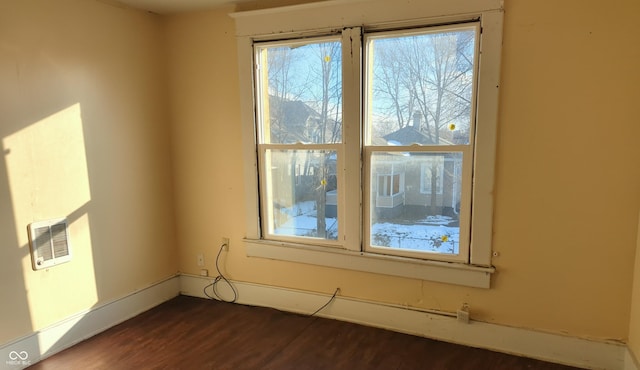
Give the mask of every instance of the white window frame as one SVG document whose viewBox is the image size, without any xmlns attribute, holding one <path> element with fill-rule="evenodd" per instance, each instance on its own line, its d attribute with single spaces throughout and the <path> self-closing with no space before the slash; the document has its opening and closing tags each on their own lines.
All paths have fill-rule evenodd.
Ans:
<svg viewBox="0 0 640 370">
<path fill-rule="evenodd" d="M 244 242 L 248 256 L 297 262 L 483 288 L 489 288 L 491 275 L 496 269 L 491 265 L 492 239 L 493 190 L 503 13 L 501 0 L 481 0 L 473 2 L 417 2 L 395 7 L 382 0 L 370 0 L 364 8 L 360 1 L 331 1 L 264 10 L 234 13 L 237 31 L 243 141 L 243 158 L 245 163 L 246 237 Z M 338 193 L 343 214 L 338 215 L 344 222 L 339 248 L 334 248 L 318 245 L 303 245 L 294 241 L 266 240 L 261 238 L 259 207 L 253 74 L 253 42 L 258 41 L 321 35 L 343 29 L 344 53 L 353 53 L 352 63 L 343 59 L 343 106 L 362 106 L 362 62 L 360 30 L 353 25 L 363 25 L 367 30 L 427 26 L 479 19 L 482 32 L 480 44 L 481 56 L 479 62 L 476 118 L 478 122 L 476 131 L 473 167 L 474 179 L 473 193 L 472 230 L 468 263 L 453 263 L 367 253 L 362 250 L 362 203 L 364 199 L 362 172 L 353 169 L 361 169 L 362 147 L 361 124 L 362 112 L 358 110 L 345 111 L 343 115 L 343 151 L 345 162 L 344 182 Z M 422 18 L 416 19 L 415 14 L 423 14 Z"/>
</svg>

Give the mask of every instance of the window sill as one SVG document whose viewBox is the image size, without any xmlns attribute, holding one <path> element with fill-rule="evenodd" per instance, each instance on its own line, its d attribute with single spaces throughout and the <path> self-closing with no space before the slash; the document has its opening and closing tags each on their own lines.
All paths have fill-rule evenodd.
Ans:
<svg viewBox="0 0 640 370">
<path fill-rule="evenodd" d="M 252 239 L 244 239 L 247 256 L 303 263 L 322 266 L 411 278 L 479 288 L 490 288 L 490 282 L 491 274 L 495 272 L 495 267 L 484 267 L 455 263 L 419 260 L 408 258 L 342 250 L 324 247 L 317 247 L 281 242 Z"/>
</svg>

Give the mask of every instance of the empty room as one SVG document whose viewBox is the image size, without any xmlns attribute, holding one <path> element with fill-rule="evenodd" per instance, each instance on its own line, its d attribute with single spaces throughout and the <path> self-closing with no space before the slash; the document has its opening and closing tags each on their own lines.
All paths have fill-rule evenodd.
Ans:
<svg viewBox="0 0 640 370">
<path fill-rule="evenodd" d="M 637 109 L 640 99 L 639 1 L 526 0 L 0 0 L 0 337 L 0 369 L 261 369 L 569 369 L 640 370 L 640 122 Z"/>
</svg>

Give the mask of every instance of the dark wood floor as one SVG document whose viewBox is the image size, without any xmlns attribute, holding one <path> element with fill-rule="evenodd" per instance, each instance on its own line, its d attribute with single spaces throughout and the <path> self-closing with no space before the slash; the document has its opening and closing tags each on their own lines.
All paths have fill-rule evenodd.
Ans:
<svg viewBox="0 0 640 370">
<path fill-rule="evenodd" d="M 315 317 L 310 317 L 278 311 L 273 309 L 238 305 L 184 296 L 180 296 L 30 367 L 30 369 L 189 369 L 430 369 L 493 369 L 574 369 L 565 366 L 432 340 L 370 327 Z"/>
</svg>

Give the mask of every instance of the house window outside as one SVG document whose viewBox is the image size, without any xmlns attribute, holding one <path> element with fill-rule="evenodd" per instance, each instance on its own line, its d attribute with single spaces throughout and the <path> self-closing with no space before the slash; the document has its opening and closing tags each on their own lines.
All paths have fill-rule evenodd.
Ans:
<svg viewBox="0 0 640 370">
<path fill-rule="evenodd" d="M 427 159 L 421 164 L 420 175 L 420 194 L 435 194 L 439 195 L 443 194 L 444 176 L 445 178 L 444 158 L 441 156 L 433 156 Z"/>
<path fill-rule="evenodd" d="M 373 188 L 371 191 L 376 194 L 375 205 L 378 208 L 390 209 L 395 210 L 396 208 L 404 203 L 405 175 L 404 171 L 404 166 L 396 162 L 388 162 L 380 164 L 378 167 L 378 171 L 376 175 L 377 179 L 377 183 L 372 183 Z M 386 211 L 390 212 L 394 211 Z"/>
<path fill-rule="evenodd" d="M 400 193 L 400 174 L 378 174 L 378 190 L 377 192 L 379 197 L 390 197 L 396 195 Z"/>
<path fill-rule="evenodd" d="M 236 15 L 243 96 L 255 98 L 242 100 L 244 143 L 255 140 L 254 148 L 245 147 L 247 214 L 247 255 L 483 287 L 488 287 L 491 268 L 491 223 L 502 13 L 498 0 L 481 0 L 464 13 L 440 18 L 402 21 L 395 18 L 367 25 L 369 18 L 340 3 Z M 322 27 L 320 17 L 307 24 L 289 21 L 290 13 L 320 12 L 327 19 L 333 8 L 345 9 L 343 25 Z M 455 8 L 442 1 L 434 10 L 417 3 L 409 6 L 444 15 Z M 374 2 L 371 6 L 383 8 L 383 3 Z M 346 22 L 365 25 L 351 28 Z"/>
</svg>

